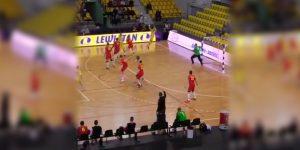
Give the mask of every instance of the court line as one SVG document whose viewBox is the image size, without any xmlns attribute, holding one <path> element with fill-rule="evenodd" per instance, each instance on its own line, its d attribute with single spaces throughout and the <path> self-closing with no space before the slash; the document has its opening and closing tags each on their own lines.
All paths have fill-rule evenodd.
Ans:
<svg viewBox="0 0 300 150">
<path fill-rule="evenodd" d="M 89 97 L 85 95 L 81 90 L 77 89 L 78 92 L 83 96 L 85 100 L 89 102 L 90 101 L 92 101 L 88 98 Z"/>
<path fill-rule="evenodd" d="M 151 81 L 144 78 L 144 80 L 150 84 L 151 84 L 162 89 L 164 89 L 178 93 L 187 94 L 187 92 L 180 91 L 178 90 L 172 89 L 162 86 L 159 85 L 153 82 L 151 82 Z M 222 96 L 214 95 L 200 94 L 197 93 L 196 95 L 198 96 L 207 97 L 212 97 L 217 98 L 215 97 L 220 98 L 230 98 L 227 96 Z M 128 67 L 128 69 L 131 73 L 136 74 L 133 70 Z"/>
</svg>

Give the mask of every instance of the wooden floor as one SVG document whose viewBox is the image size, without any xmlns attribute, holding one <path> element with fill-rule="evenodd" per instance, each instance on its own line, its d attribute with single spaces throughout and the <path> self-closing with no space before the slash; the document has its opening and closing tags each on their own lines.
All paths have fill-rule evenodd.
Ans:
<svg viewBox="0 0 300 150">
<path fill-rule="evenodd" d="M 74 101 L 80 98 L 74 87 L 74 83 L 73 79 L 71 79 L 56 72 L 54 72 L 46 67 L 41 67 L 38 69 L 38 73 L 40 80 L 40 84 L 41 88 L 36 99 L 32 100 L 32 94 L 30 88 L 30 75 L 35 66 L 33 66 L 32 62 L 25 60 L 21 57 L 17 56 L 12 53 L 9 43 L 5 43 L 0 41 L 0 97 L 2 98 L 3 92 L 10 92 L 9 116 L 13 126 L 18 121 L 20 110 L 24 108 L 27 110 L 33 119 L 39 119 L 41 118 L 48 123 L 52 125 L 60 125 L 63 120 L 63 115 L 67 112 L 75 115 L 77 110 L 77 103 Z"/>
<path fill-rule="evenodd" d="M 173 123 L 177 108 L 182 106 L 188 117 L 192 119 L 197 117 L 209 124 L 214 125 L 218 125 L 219 119 L 219 112 L 222 110 L 228 110 L 229 105 L 228 102 L 228 78 L 226 75 L 211 69 L 220 70 L 220 65 L 207 58 L 204 58 L 205 65 L 202 68 L 199 64 L 191 65 L 190 60 L 170 51 L 168 47 L 168 43 L 164 41 L 151 44 L 150 49 L 147 48 L 146 44 L 137 44 L 138 52 L 134 55 L 129 56 L 129 68 L 126 73 L 126 81 L 120 84 L 120 65 L 110 70 L 105 70 L 104 57 L 103 55 L 104 47 L 90 47 L 77 49 L 81 57 L 80 67 L 82 71 L 83 79 L 83 88 L 78 87 L 82 97 L 79 102 L 79 120 L 84 120 L 89 127 L 93 126 L 93 122 L 96 118 L 104 129 L 115 129 L 120 126 L 125 126 L 128 121 L 130 116 L 134 117 L 138 127 L 145 125 L 151 125 L 156 119 L 156 112 L 158 97 L 158 92 L 164 90 L 167 92 L 166 106 L 166 114 L 168 123 Z M 187 78 L 189 70 L 193 70 L 197 78 L 199 85 L 196 89 L 197 96 L 197 100 L 187 104 L 183 103 L 187 98 Z M 136 55 L 140 55 L 144 63 L 145 73 L 145 78 L 144 87 L 140 89 L 137 88 L 135 82 L 135 73 L 137 69 L 137 62 L 134 61 Z"/>
</svg>

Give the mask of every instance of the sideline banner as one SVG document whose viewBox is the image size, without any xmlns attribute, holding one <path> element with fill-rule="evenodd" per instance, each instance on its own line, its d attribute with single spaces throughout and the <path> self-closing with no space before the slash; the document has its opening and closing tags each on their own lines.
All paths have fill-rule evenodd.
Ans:
<svg viewBox="0 0 300 150">
<path fill-rule="evenodd" d="M 106 44 L 107 42 L 111 44 L 118 38 L 120 33 L 115 33 L 111 34 L 106 34 L 94 35 L 78 36 L 76 37 L 75 46 L 76 47 L 95 46 L 107 45 Z M 126 43 L 126 38 L 130 37 L 133 41 L 135 43 L 149 42 L 151 38 L 151 32 L 149 31 L 145 32 L 138 32 L 122 33 L 122 37 L 123 41 L 121 42 Z M 153 41 L 156 41 L 156 38 L 154 33 L 154 36 Z"/>
<path fill-rule="evenodd" d="M 192 51 L 194 47 L 195 44 L 200 45 L 201 45 L 201 42 L 185 36 L 180 34 L 175 31 L 170 31 L 168 38 L 168 41 L 172 42 L 181 46 Z M 222 50 L 206 44 L 203 44 L 203 55 L 216 61 L 222 63 L 223 61 L 223 50 Z M 225 52 L 225 58 L 224 63 L 229 66 L 230 66 L 230 54 L 227 52 Z M 182 50 L 184 50 L 183 48 Z"/>
</svg>

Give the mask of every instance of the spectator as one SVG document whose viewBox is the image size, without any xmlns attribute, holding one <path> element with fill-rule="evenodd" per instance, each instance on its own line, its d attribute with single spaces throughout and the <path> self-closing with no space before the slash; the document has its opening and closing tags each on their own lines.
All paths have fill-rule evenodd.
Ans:
<svg viewBox="0 0 300 150">
<path fill-rule="evenodd" d="M 132 31 L 135 32 L 137 31 L 136 26 L 133 26 L 133 27 Z"/>
<path fill-rule="evenodd" d="M 84 121 L 82 121 L 81 120 L 80 125 L 77 130 L 77 132 L 79 140 L 88 140 L 89 139 L 88 136 L 90 134 L 90 130 L 87 128 L 88 127 L 84 125 Z"/>
<path fill-rule="evenodd" d="M 117 6 L 117 4 L 116 0 L 113 0 L 112 2 L 112 6 L 115 7 Z"/>
<path fill-rule="evenodd" d="M 134 10 L 132 9 L 130 9 L 130 14 L 131 16 L 135 16 L 136 14 Z"/>
<path fill-rule="evenodd" d="M 9 112 L 10 94 L 7 92 L 6 91 L 3 95 L 1 103 L 2 104 L 1 107 L 1 114 L 0 112 L 1 116 L 0 127 L 1 129 L 5 129 L 9 128 L 10 125 L 9 120 Z"/>
<path fill-rule="evenodd" d="M 98 120 L 95 120 L 94 123 L 94 127 L 92 127 L 92 131 L 91 138 L 93 143 L 93 141 L 97 142 L 97 138 L 100 138 L 101 133 L 102 135 L 102 130 L 101 126 L 98 125 Z"/>
<path fill-rule="evenodd" d="M 157 10 L 155 15 L 156 17 L 156 21 L 161 21 L 162 16 L 161 15 L 161 11 L 159 10 Z"/>
<path fill-rule="evenodd" d="M 130 121 L 131 122 L 127 123 L 126 129 L 125 127 L 125 131 L 128 135 L 129 134 L 130 139 L 131 138 L 131 134 L 134 134 L 135 132 L 136 123 L 134 121 L 134 117 L 130 117 Z"/>
<path fill-rule="evenodd" d="M 129 5 L 129 0 L 125 0 L 125 6 L 128 7 Z"/>
<path fill-rule="evenodd" d="M 120 3 L 123 8 L 125 6 L 125 2 L 126 1 L 122 0 Z"/>
<path fill-rule="evenodd" d="M 112 7 L 113 5 L 113 4 L 112 0 L 109 0 L 108 5 L 108 7 Z"/>
<path fill-rule="evenodd" d="M 151 9 L 152 11 L 152 6 L 150 2 L 151 1 L 149 1 L 146 6 L 146 7 L 147 15 Z"/>
<path fill-rule="evenodd" d="M 163 92 L 159 92 L 158 106 L 157 109 L 156 114 L 157 112 L 157 121 L 158 123 L 162 123 L 166 122 L 165 118 L 166 120 L 165 109 L 166 111 L 165 101 L 166 97 L 166 93 L 164 90 Z"/>
<path fill-rule="evenodd" d="M 144 23 L 144 18 L 143 14 L 141 14 L 139 19 L 139 23 L 142 24 Z"/>
<path fill-rule="evenodd" d="M 179 107 L 178 107 L 176 115 L 176 120 L 174 121 L 183 122 L 181 121 L 186 121 L 187 119 L 186 113 Z"/>
<path fill-rule="evenodd" d="M 241 138 L 248 139 L 250 138 L 252 131 L 248 122 L 246 121 L 244 121 L 241 126 L 240 125 L 239 131 Z"/>
<path fill-rule="evenodd" d="M 129 3 L 129 7 L 133 7 L 134 5 L 134 4 L 133 0 L 130 0 Z"/>
</svg>

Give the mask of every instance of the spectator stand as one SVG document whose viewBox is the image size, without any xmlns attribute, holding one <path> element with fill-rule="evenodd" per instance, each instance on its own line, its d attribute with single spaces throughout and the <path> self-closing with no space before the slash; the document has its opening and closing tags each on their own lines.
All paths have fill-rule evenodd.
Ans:
<svg viewBox="0 0 300 150">
<path fill-rule="evenodd" d="M 134 24 L 138 20 L 140 13 L 135 7 L 134 2 L 133 0 L 99 0 L 102 5 L 104 8 L 105 12 L 109 19 L 108 19 L 110 23 L 109 22 L 108 26 L 112 26 L 119 27 L 123 25 L 123 28 L 125 24 L 125 26 L 132 25 L 133 22 Z"/>
</svg>

